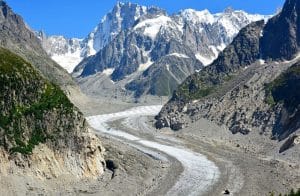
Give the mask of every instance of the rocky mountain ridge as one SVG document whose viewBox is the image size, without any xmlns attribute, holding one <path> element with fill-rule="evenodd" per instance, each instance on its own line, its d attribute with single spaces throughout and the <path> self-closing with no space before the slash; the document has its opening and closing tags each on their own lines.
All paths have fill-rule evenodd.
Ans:
<svg viewBox="0 0 300 196">
<path fill-rule="evenodd" d="M 23 20 L 22 17 L 14 13 L 12 9 L 9 7 L 5 1 L 1 0 L 0 3 L 0 46 L 7 48 L 24 58 L 31 63 L 47 78 L 51 81 L 61 86 L 65 90 L 68 86 L 72 86 L 76 85 L 73 80 L 67 72 L 51 59 L 49 57 L 42 47 L 39 40 L 34 33 Z"/>
<path fill-rule="evenodd" d="M 145 14 L 139 16 L 131 28 L 122 29 L 118 35 L 95 55 L 85 58 L 74 70 L 73 76 L 78 78 L 80 84 L 85 90 L 87 85 L 91 81 L 107 81 L 98 85 L 94 85 L 87 90 L 87 93 L 92 92 L 99 94 L 112 85 L 111 79 L 114 85 L 122 91 L 133 91 L 135 98 L 147 94 L 163 96 L 168 96 L 186 77 L 202 68 L 202 64 L 206 65 L 217 57 L 218 53 L 223 50 L 225 46 L 229 44 L 240 29 L 247 24 L 253 21 L 269 17 L 258 15 L 251 15 L 241 11 L 235 11 L 231 9 L 227 9 L 224 13 L 212 14 L 208 11 L 183 10 L 178 14 L 170 16 L 163 10 L 155 7 L 150 7 Z M 165 87 L 160 87 L 150 82 L 158 79 L 160 84 L 161 82 L 166 82 Z M 175 58 L 168 62 L 169 56 L 175 56 Z M 124 7 L 129 6 L 124 3 Z M 167 78 L 165 81 L 161 78 Z M 167 69 L 173 67 L 175 69 Z"/>
<path fill-rule="evenodd" d="M 94 29 L 87 37 L 83 39 L 73 38 L 66 38 L 62 36 L 47 36 L 43 31 L 37 32 L 37 34 L 41 41 L 44 48 L 54 61 L 55 61 L 68 71 L 71 74 L 73 70 L 84 58 L 94 55 L 111 41 L 118 35 L 120 31 L 125 30 L 131 28 L 137 19 L 142 15 L 144 15 L 151 11 L 155 7 L 148 7 L 142 6 L 135 4 L 118 2 L 112 10 L 102 18 L 98 25 Z"/>
<path fill-rule="evenodd" d="M 51 57 L 70 72 L 71 72 L 73 67 L 79 63 L 84 58 L 95 54 L 114 39 L 121 31 L 132 28 L 135 24 L 136 20 L 149 14 L 159 12 L 166 16 L 166 11 L 156 7 L 147 7 L 132 3 L 125 3 L 119 2 L 108 14 L 104 16 L 100 22 L 90 34 L 85 39 L 70 38 L 66 38 L 62 36 L 48 36 L 42 31 L 37 33 L 43 44 L 44 48 Z M 217 56 L 216 51 L 221 51 L 226 45 L 230 43 L 232 39 L 238 32 L 240 28 L 251 22 L 264 18 L 266 19 L 270 16 L 265 16 L 254 14 L 253 15 L 242 11 L 236 11 L 231 8 L 227 8 L 223 13 L 211 14 L 208 10 L 198 11 L 191 9 L 184 10 L 173 16 L 174 20 L 183 25 L 183 23 L 189 23 L 190 31 L 197 29 L 196 33 L 199 34 L 199 31 L 206 31 L 202 36 L 207 37 L 208 28 L 210 28 L 210 32 L 216 31 L 219 27 L 221 33 L 216 38 L 218 43 L 208 43 L 212 46 L 215 46 L 216 48 L 211 47 L 209 54 L 204 54 L 198 54 L 197 56 L 204 64 L 208 64 Z M 199 50 L 199 43 L 203 38 L 199 38 L 197 42 L 192 42 L 194 50 Z M 208 39 L 212 39 L 215 35 L 210 35 Z"/>
<path fill-rule="evenodd" d="M 278 95 L 279 94 L 297 98 L 296 92 L 292 90 L 293 86 L 290 87 L 290 91 L 278 81 L 293 81 L 297 80 L 297 57 L 299 49 L 297 49 L 298 39 L 298 22 L 300 10 L 298 0 L 287 0 L 281 13 L 269 20 L 267 24 L 262 21 L 250 24 L 240 31 L 240 32 L 234 40 L 219 56 L 210 66 L 206 67 L 198 73 L 191 76 L 182 84 L 174 94 L 172 98 L 164 107 L 157 117 L 156 125 L 158 128 L 167 127 L 178 130 L 201 118 L 206 118 L 215 122 L 221 125 L 226 125 L 232 133 L 237 133 L 248 134 L 251 132 L 256 132 L 280 140 L 284 139 L 299 129 L 299 123 L 295 118 L 299 107 L 297 102 L 288 113 L 286 107 L 280 103 Z M 277 88 L 267 91 L 272 83 L 276 84 Z M 289 40 L 289 45 L 282 41 L 280 37 L 285 37 L 285 40 Z M 277 101 L 275 101 L 268 96 L 270 91 Z M 284 29 L 281 33 L 271 30 L 269 29 Z"/>
</svg>

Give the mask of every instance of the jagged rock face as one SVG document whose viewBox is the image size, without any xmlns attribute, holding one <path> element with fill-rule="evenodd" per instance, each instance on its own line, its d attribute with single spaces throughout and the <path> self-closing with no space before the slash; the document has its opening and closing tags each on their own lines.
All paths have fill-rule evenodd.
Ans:
<svg viewBox="0 0 300 196">
<path fill-rule="evenodd" d="M 14 13 L 11 9 L 5 2 L 1 0 L 0 3 L 0 45 L 13 51 L 24 58 L 28 61 L 32 63 L 38 69 L 42 72 L 42 74 L 50 80 L 61 86 L 75 85 L 71 77 L 57 64 L 52 60 L 51 60 L 43 49 L 38 39 L 35 35 L 24 22 L 22 18 L 18 15 Z"/>
<path fill-rule="evenodd" d="M 56 62 L 60 65 L 65 65 L 67 66 L 62 67 L 70 73 L 72 72 L 74 68 L 85 56 L 85 51 L 81 50 L 84 45 L 83 40 L 74 38 L 70 39 L 66 38 L 62 36 L 52 36 L 48 37 L 43 31 L 36 33 L 41 42 L 42 46 L 46 50 L 48 55 Z"/>
<path fill-rule="evenodd" d="M 256 132 L 274 138 L 283 139 L 287 137 L 291 132 L 282 137 L 278 138 L 279 135 L 275 132 L 288 133 L 279 125 L 282 120 L 282 115 L 287 116 L 284 108 L 280 104 L 272 105 L 267 103 L 266 98 L 266 84 L 274 80 L 280 74 L 291 65 L 291 63 L 277 64 L 273 63 L 261 65 L 258 61 L 257 63 L 252 64 L 246 69 L 237 73 L 234 77 L 219 86 L 208 96 L 198 99 L 177 99 L 169 101 L 169 103 L 164 106 L 160 113 L 156 118 L 157 120 L 156 124 L 157 128 L 170 127 L 175 130 L 181 129 L 198 120 L 201 118 L 206 118 L 220 125 L 226 125 L 232 133 L 248 134 L 250 132 Z"/>
<path fill-rule="evenodd" d="M 163 96 L 167 96 L 171 94 L 177 87 L 182 81 L 184 81 L 189 74 L 194 72 L 197 70 L 201 69 L 202 65 L 197 59 L 188 57 L 187 55 L 183 56 L 178 56 L 176 52 L 172 54 L 164 57 L 155 63 L 135 80 L 127 84 L 126 88 L 135 92 L 135 96 L 138 97 L 143 94 L 147 94 Z"/>
<path fill-rule="evenodd" d="M 277 105 L 283 103 L 281 112 L 280 117 L 278 121 L 277 126 L 273 131 L 273 135 L 280 139 L 286 138 L 290 134 L 300 128 L 300 91 L 299 93 L 300 85 L 300 61 L 290 67 L 287 71 L 282 74 L 277 78 L 272 83 L 268 84 L 268 96 L 269 100 L 271 100 L 273 105 Z"/>
<path fill-rule="evenodd" d="M 174 26 L 167 26 L 162 29 L 165 33 L 161 35 L 177 40 L 181 40 L 193 50 L 201 62 L 206 65 L 212 62 L 217 56 L 218 52 L 222 51 L 231 41 L 241 28 L 253 21 L 260 20 L 269 16 L 254 15 L 248 14 L 242 11 L 235 11 L 231 9 L 227 9 L 224 13 L 216 14 L 211 14 L 208 10 L 200 11 L 196 11 L 191 9 L 187 9 L 171 17 L 171 20 L 181 27 L 184 35 L 179 34 Z M 104 17 L 91 33 L 84 39 L 80 41 L 80 51 L 65 50 L 68 48 L 74 48 L 74 40 L 79 40 L 75 38 L 70 39 L 59 36 L 39 36 L 44 44 L 43 45 L 48 54 L 58 63 L 70 72 L 73 71 L 74 67 L 84 58 L 97 53 L 114 39 L 120 32 L 130 29 L 138 23 L 148 18 L 153 18 L 159 15 L 166 15 L 165 11 L 156 7 L 146 7 L 131 3 L 117 3 L 115 7 Z M 40 31 L 38 34 L 42 34 Z"/>
<path fill-rule="evenodd" d="M 283 8 L 281 13 L 275 17 L 272 18 L 267 24 L 264 30 L 262 40 L 261 39 L 262 45 L 262 54 L 265 59 L 274 59 L 272 60 L 284 59 L 289 60 L 295 57 L 299 51 L 300 43 L 300 2 L 297 0 L 287 0 Z"/>
<path fill-rule="evenodd" d="M 206 10 L 199 12 L 190 9 L 182 11 L 180 15 L 182 18 L 184 26 L 184 32 L 183 37 L 185 43 L 186 41 L 196 54 L 198 59 L 205 65 L 209 65 L 228 44 L 230 44 L 233 39 L 243 27 L 252 22 L 268 18 L 268 16 L 255 15 L 251 15 L 246 13 L 242 11 L 235 11 L 229 8 L 222 13 L 212 15 Z"/>
<path fill-rule="evenodd" d="M 0 78 L 1 82 L 0 87 L 1 92 L 0 99 L 0 155 L 1 159 L 0 170 L 1 174 L 8 175 L 11 171 L 30 174 L 41 178 L 54 177 L 67 174 L 77 177 L 96 177 L 102 174 L 104 165 L 103 154 L 103 149 L 99 140 L 89 132 L 83 116 L 68 99 L 60 88 L 45 79 L 27 62 L 18 56 L 5 49 L 0 48 Z"/>
<path fill-rule="evenodd" d="M 234 40 L 219 56 L 210 66 L 203 69 L 198 73 L 194 74 L 190 77 L 181 85 L 174 94 L 172 99 L 165 105 L 160 113 L 156 118 L 157 120 L 156 124 L 157 128 L 170 127 L 175 130 L 179 129 L 200 118 L 207 118 L 219 124 L 225 124 L 234 133 L 248 134 L 252 130 L 280 140 L 284 139 L 299 128 L 299 97 L 298 93 L 299 85 L 299 64 L 292 65 L 295 61 L 289 62 L 274 62 L 270 61 L 266 63 L 260 58 L 264 56 L 266 60 L 279 59 L 290 59 L 296 55 L 299 51 L 298 46 L 294 47 L 298 40 L 296 29 L 291 27 L 297 27 L 298 23 L 298 15 L 299 1 L 291 1 L 287 0 L 281 14 L 274 17 L 265 26 L 262 21 L 251 24 L 244 28 Z M 278 37 L 280 29 L 284 32 L 289 31 L 284 40 L 289 42 L 284 43 Z M 270 45 L 275 52 L 266 50 L 266 45 Z M 286 43 L 294 43 L 288 46 Z"/>
<path fill-rule="evenodd" d="M 17 41 L 16 39 L 18 38 L 22 38 L 22 41 L 26 42 L 27 40 L 31 42 L 32 44 L 27 47 L 31 47 L 37 49 L 38 49 L 39 46 L 38 41 L 35 37 L 33 32 L 30 32 L 27 28 L 21 17 L 13 13 L 11 9 L 4 1 L 0 1 L 0 18 L 1 30 L 1 34 L 3 34 L 3 38 L 1 35 L 1 40 L 2 44 L 9 44 L 9 41 Z M 5 34 L 8 30 L 12 32 L 15 35 L 15 40 L 6 40 L 4 36 Z"/>
<path fill-rule="evenodd" d="M 242 29 L 233 41 L 219 56 L 210 66 L 206 67 L 199 72 L 192 75 L 185 80 L 183 84 L 180 85 L 178 89 L 174 94 L 172 100 L 177 100 L 175 99 L 181 100 L 198 99 L 206 96 L 210 94 L 214 91 L 216 91 L 217 86 L 223 84 L 232 77 L 235 72 L 250 65 L 256 61 L 260 57 L 259 50 L 259 36 L 264 26 L 264 21 L 259 21 L 249 25 Z"/>
<path fill-rule="evenodd" d="M 98 73 L 106 73 L 109 69 L 111 72 L 109 76 L 116 83 L 125 83 L 126 89 L 134 92 L 135 96 L 140 96 L 144 94 L 163 95 L 170 95 L 174 89 L 180 83 L 187 77 L 197 70 L 201 69 L 201 62 L 205 64 L 212 61 L 226 45 L 230 43 L 240 28 L 254 20 L 263 18 L 263 16 L 255 15 L 249 15 L 244 12 L 229 10 L 224 13 L 212 15 L 207 10 L 198 12 L 194 10 L 187 10 L 183 11 L 177 15 L 169 16 L 162 10 L 157 8 L 149 8 L 146 14 L 142 15 L 137 19 L 132 28 L 122 31 L 109 43 L 95 55 L 85 59 L 74 69 L 73 76 L 78 77 L 82 82 L 82 78 L 90 77 L 93 81 Z M 165 93 L 160 90 L 152 90 L 158 87 L 150 82 L 159 79 L 157 82 L 163 82 L 166 75 L 170 88 L 165 88 Z M 186 70 L 179 75 L 179 72 L 173 73 L 166 69 L 166 64 L 171 65 L 177 65 L 177 70 Z M 186 55 L 193 63 L 189 65 L 181 63 L 187 60 Z M 180 58 L 165 58 L 169 55 L 175 54 Z M 123 81 L 127 78 L 131 78 L 129 82 Z M 196 66 L 193 69 L 190 65 Z M 171 62 L 165 62 L 169 59 Z M 199 63 L 195 63 L 198 59 Z M 142 78 L 145 81 L 141 82 Z"/>
<path fill-rule="evenodd" d="M 139 64 L 144 63 L 148 60 L 147 57 L 144 57 L 140 50 L 141 49 L 145 48 L 144 43 L 147 43 L 147 41 L 143 41 L 144 37 L 141 37 L 134 34 L 130 34 L 127 32 L 122 32 L 116 37 L 114 42 L 113 42 L 108 45 L 96 55 L 89 58 L 89 59 L 85 60 L 74 69 L 75 73 L 79 69 L 83 69 L 81 76 L 88 76 L 94 74 L 98 72 L 102 72 L 106 69 L 110 68 L 115 69 L 112 75 L 113 80 L 119 80 L 123 79 L 127 75 L 132 73 L 138 69 Z M 136 58 L 130 58 L 134 56 Z"/>
<path fill-rule="evenodd" d="M 113 9 L 112 11 L 105 16 L 99 24 L 89 36 L 88 38 L 93 39 L 93 49 L 97 52 L 105 46 L 113 39 L 117 36 L 120 31 L 128 29 L 132 27 L 137 19 L 141 16 L 148 13 L 149 9 L 143 6 L 140 6 L 136 4 L 129 3 L 123 3 L 119 2 Z M 89 42 L 88 39 L 87 42 Z"/>
<path fill-rule="evenodd" d="M 218 74 L 221 72 L 226 73 L 233 72 L 241 68 L 249 65 L 256 61 L 260 56 L 260 51 L 259 36 L 264 26 L 264 21 L 260 21 L 251 24 L 241 30 L 234 40 L 224 51 L 213 64 L 211 67 L 215 67 Z"/>
<path fill-rule="evenodd" d="M 90 34 L 84 39 L 71 38 L 71 39 L 60 36 L 47 36 L 43 33 L 39 31 L 39 37 L 43 44 L 44 48 L 51 57 L 54 60 L 64 68 L 70 73 L 72 73 L 76 65 L 78 65 L 83 59 L 95 54 L 113 40 L 122 30 L 126 30 L 132 27 L 137 19 L 141 16 L 149 13 L 153 13 L 156 11 L 161 11 L 157 8 L 153 7 L 149 7 L 149 8 L 135 4 L 129 3 L 123 3 L 119 2 L 108 14 L 106 14 L 100 22 Z"/>
</svg>

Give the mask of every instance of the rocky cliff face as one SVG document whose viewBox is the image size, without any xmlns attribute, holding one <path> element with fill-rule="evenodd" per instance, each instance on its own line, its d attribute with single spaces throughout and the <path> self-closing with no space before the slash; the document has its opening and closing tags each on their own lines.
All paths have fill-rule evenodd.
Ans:
<svg viewBox="0 0 300 196">
<path fill-rule="evenodd" d="M 10 49 L 30 62 L 47 78 L 52 81 L 64 88 L 69 85 L 75 85 L 75 84 L 71 77 L 67 73 L 64 69 L 62 69 L 59 65 L 49 58 L 49 57 L 42 47 L 39 40 L 35 35 L 25 23 L 21 17 L 13 12 L 11 8 L 2 0 L 0 2 L 0 46 Z"/>
<path fill-rule="evenodd" d="M 0 87 L 1 92 L 0 99 L 0 174 L 3 175 L 8 175 L 12 172 L 16 174 L 26 174 L 37 177 L 42 179 L 56 177 L 63 175 L 68 175 L 80 178 L 85 177 L 91 177 L 95 178 L 103 173 L 105 163 L 103 159 L 103 149 L 99 140 L 88 129 L 83 116 L 68 99 L 59 87 L 43 78 L 30 64 L 18 56 L 5 49 L 0 48 L 0 78 L 1 82 Z"/>
<path fill-rule="evenodd" d="M 298 129 L 299 121 L 295 119 L 298 114 L 298 103 L 290 107 L 280 104 L 280 100 L 284 102 L 288 97 L 292 100 L 297 99 L 296 84 L 291 85 L 291 81 L 297 82 L 297 65 L 291 66 L 298 60 L 273 62 L 275 61 L 270 61 L 277 55 L 276 59 L 290 59 L 296 55 L 299 50 L 295 49 L 294 45 L 288 45 L 284 43 L 278 38 L 268 39 L 277 34 L 279 35 L 279 31 L 270 31 L 270 27 L 277 30 L 282 29 L 290 31 L 290 27 L 296 27 L 298 19 L 290 20 L 290 16 L 299 16 L 298 1 L 287 1 L 281 13 L 270 20 L 266 25 L 262 22 L 257 22 L 245 27 L 228 47 L 219 56 L 210 66 L 191 76 L 182 84 L 174 94 L 172 99 L 164 107 L 161 112 L 157 117 L 157 128 L 170 127 L 175 130 L 177 130 L 200 118 L 207 118 L 219 124 L 224 124 L 234 133 L 238 133 L 247 134 L 252 131 L 258 132 L 280 140 L 285 138 Z M 284 34 L 291 43 L 297 43 L 298 39 L 297 34 L 290 35 Z M 280 51 L 276 54 L 265 49 L 272 45 L 272 49 Z M 270 83 L 274 85 L 275 81 L 277 91 L 265 84 Z M 284 75 L 277 78 L 283 72 L 290 67 L 293 66 Z M 281 23 L 273 23 L 279 19 L 283 21 L 290 21 Z M 268 96 L 270 94 L 277 97 L 275 103 L 272 97 Z M 282 85 L 281 81 L 285 81 L 288 86 Z M 266 91 L 269 87 L 274 90 Z M 277 86 L 279 80 L 281 85 Z M 281 46 L 287 50 L 282 50 Z M 261 59 L 263 56 L 265 60 Z"/>
<path fill-rule="evenodd" d="M 201 69 L 202 65 L 198 60 L 189 57 L 185 55 L 180 55 L 176 53 L 173 53 L 162 58 L 158 61 L 153 64 L 153 65 L 134 80 L 128 83 L 126 86 L 127 89 L 135 92 L 135 96 L 138 97 L 144 94 L 148 94 L 164 96 L 169 96 L 177 87 L 190 73 L 194 73 L 196 69 Z"/>
<path fill-rule="evenodd" d="M 277 125 L 275 129 L 273 129 L 273 135 L 280 139 L 286 138 L 287 136 L 296 131 L 300 128 L 300 94 L 298 89 L 300 89 L 300 62 L 296 62 L 298 63 L 293 64 L 290 68 L 273 81 L 267 85 L 267 89 L 266 94 L 268 102 L 271 106 L 281 105 L 281 112 L 278 119 Z"/>
<path fill-rule="evenodd" d="M 219 56 L 211 65 L 206 67 L 198 73 L 191 76 L 187 79 L 183 83 L 174 94 L 173 99 L 184 99 L 182 100 L 197 99 L 207 96 L 217 90 L 218 86 L 222 85 L 232 78 L 238 71 L 254 63 L 260 56 L 259 49 L 260 44 L 259 40 L 259 36 L 262 30 L 264 25 L 264 21 L 259 21 L 249 25 L 240 31 L 240 32 L 233 41 Z"/>
<path fill-rule="evenodd" d="M 68 71 L 70 73 L 72 73 L 76 65 L 78 65 L 83 59 L 95 54 L 109 43 L 123 30 L 131 28 L 139 17 L 148 13 L 150 13 L 157 8 L 149 7 L 149 8 L 128 2 L 129 3 L 124 3 L 118 2 L 110 12 L 104 16 L 97 26 L 94 29 L 86 38 L 82 39 L 73 38 L 69 39 L 62 36 L 48 36 L 42 32 L 38 32 L 39 37 L 42 43 L 43 43 L 43 47 L 51 57 L 55 61 Z"/>
<path fill-rule="evenodd" d="M 300 45 L 300 39 L 299 41 L 300 33 L 300 19 L 299 15 L 300 11 L 300 2 L 297 0 L 287 0 L 283 8 L 281 13 L 271 19 L 268 23 L 264 29 L 262 40 L 262 49 L 261 47 L 263 57 L 266 59 L 276 60 L 281 59 L 285 59 L 289 60 L 293 58 L 298 54 Z"/>
<path fill-rule="evenodd" d="M 89 82 L 89 78 L 94 81 L 96 76 L 102 81 L 102 76 L 98 73 L 106 73 L 109 71 L 108 77 L 112 79 L 116 85 L 122 84 L 122 89 L 126 89 L 134 92 L 137 97 L 145 94 L 160 95 L 168 95 L 187 77 L 196 71 L 202 68 L 201 64 L 207 65 L 216 58 L 219 52 L 223 50 L 226 45 L 230 43 L 241 27 L 253 21 L 264 18 L 263 16 L 255 15 L 250 15 L 242 11 L 236 11 L 229 9 L 222 13 L 213 15 L 206 10 L 202 11 L 189 10 L 185 10 L 176 15 L 169 16 L 161 9 L 152 7 L 147 9 L 148 11 L 140 16 L 135 22 L 132 27 L 122 31 L 110 42 L 95 55 L 85 59 L 75 68 L 73 76 L 78 77 L 80 81 Z M 158 90 L 158 83 L 166 83 L 166 86 Z M 100 86 L 91 91 L 102 91 Z M 166 69 L 169 67 L 173 67 L 173 69 Z"/>
<path fill-rule="evenodd" d="M 83 59 L 85 55 L 83 51 L 84 44 L 82 39 L 73 38 L 71 39 L 66 38 L 62 36 L 51 36 L 49 37 L 42 31 L 36 33 L 37 36 L 40 40 L 43 47 L 51 58 L 60 65 L 64 65 L 65 66 L 61 66 L 68 72 L 71 73 L 76 65 Z"/>
</svg>

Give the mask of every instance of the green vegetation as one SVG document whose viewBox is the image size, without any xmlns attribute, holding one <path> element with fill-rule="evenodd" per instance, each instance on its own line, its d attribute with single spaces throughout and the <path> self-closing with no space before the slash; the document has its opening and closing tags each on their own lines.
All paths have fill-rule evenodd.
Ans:
<svg viewBox="0 0 300 196">
<path fill-rule="evenodd" d="M 212 87 L 203 87 L 198 89 L 194 91 L 192 91 L 188 88 L 185 87 L 187 86 L 181 86 L 180 90 L 179 88 L 180 95 L 184 95 L 185 98 L 192 99 L 197 99 L 205 97 L 213 93 L 214 92 L 214 88 Z"/>
<path fill-rule="evenodd" d="M 159 78 L 155 77 L 154 80 L 151 81 L 153 87 L 150 90 L 151 94 L 155 95 L 164 96 L 170 96 L 174 90 L 175 88 L 176 90 L 176 85 L 177 81 L 168 74 L 169 73 L 163 72 Z"/>
<path fill-rule="evenodd" d="M 300 196 L 300 189 L 297 190 L 299 191 L 295 191 L 293 188 L 288 194 L 283 194 L 285 195 L 282 194 L 277 195 L 279 196 Z M 271 192 L 273 193 L 270 193 L 270 196 L 275 196 L 275 193 Z"/>
<path fill-rule="evenodd" d="M 66 96 L 61 89 L 53 84 L 46 84 L 45 91 L 42 95 L 40 100 L 29 107 L 27 108 L 22 108 L 21 111 L 24 110 L 24 114 L 27 115 L 34 114 L 34 116 L 38 119 L 42 119 L 43 115 L 44 112 L 47 111 L 51 110 L 55 108 L 61 107 L 68 113 L 72 112 L 73 108 L 73 105 Z"/>
<path fill-rule="evenodd" d="M 67 97 L 59 87 L 47 81 L 28 63 L 21 58 L 7 50 L 0 48 L 0 89 L 1 93 L 0 98 L 0 144 L 6 148 L 9 146 L 8 150 L 12 153 L 17 152 L 24 154 L 30 154 L 35 146 L 41 143 L 45 143 L 49 139 L 55 138 L 60 133 L 57 132 L 59 124 L 55 122 L 60 119 L 49 122 L 49 115 L 56 113 L 58 119 L 59 117 L 68 115 L 72 115 L 74 107 Z M 47 124 L 52 123 L 51 126 L 52 130 L 51 131 Z M 70 129 L 73 125 L 69 125 Z"/>
<path fill-rule="evenodd" d="M 201 99 L 202 98 L 206 97 L 215 93 L 220 89 L 221 89 L 221 86 L 231 81 L 234 77 L 234 75 L 222 74 L 208 74 L 208 72 L 200 72 L 199 74 L 193 75 L 189 78 L 181 85 L 179 87 L 177 92 L 176 92 L 178 96 L 185 100 Z"/>
<path fill-rule="evenodd" d="M 45 91 L 42 95 L 40 100 L 36 102 L 29 106 L 18 106 L 12 110 L 8 117 L 0 117 L 1 119 L 5 119 L 5 124 L 0 124 L 5 130 L 9 130 L 10 125 L 14 127 L 14 130 L 11 132 L 7 131 L 6 133 L 12 135 L 15 142 L 16 146 L 10 149 L 11 152 L 19 152 L 23 154 L 29 154 L 33 151 L 34 146 L 40 143 L 45 143 L 47 139 L 50 139 L 56 135 L 43 132 L 43 128 L 39 123 L 44 121 L 45 116 L 46 112 L 52 111 L 55 108 L 67 114 L 72 112 L 73 106 L 67 98 L 59 88 L 48 84 L 46 87 Z M 23 137 L 22 139 L 23 132 L 21 128 L 20 129 L 22 118 L 34 120 L 35 126 L 32 130 L 29 141 L 25 144 Z"/>
<path fill-rule="evenodd" d="M 267 92 L 265 100 L 266 103 L 272 106 L 275 106 L 276 104 L 276 103 L 272 95 L 272 93 L 269 93 L 272 91 L 268 90 L 267 91 Z"/>
<path fill-rule="evenodd" d="M 272 106 L 276 105 L 278 103 L 283 103 L 288 110 L 294 110 L 300 103 L 300 90 L 299 92 L 300 86 L 300 63 L 297 63 L 291 67 L 272 82 L 266 85 L 265 88 L 266 93 L 266 97 L 265 101 Z"/>
</svg>

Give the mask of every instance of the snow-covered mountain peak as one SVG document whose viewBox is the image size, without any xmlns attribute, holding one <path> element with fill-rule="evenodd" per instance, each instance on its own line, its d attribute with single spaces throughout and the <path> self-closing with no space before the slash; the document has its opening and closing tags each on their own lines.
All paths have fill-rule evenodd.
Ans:
<svg viewBox="0 0 300 196">
<path fill-rule="evenodd" d="M 113 9 L 102 18 L 99 23 L 94 29 L 86 38 L 82 40 L 78 39 L 68 39 L 61 36 L 52 36 L 48 37 L 44 35 L 39 36 L 43 44 L 45 49 L 49 55 L 63 67 L 67 69 L 70 72 L 72 72 L 75 66 L 80 63 L 80 61 L 89 56 L 94 55 L 105 46 L 118 35 L 120 31 L 131 28 L 134 24 L 137 19 L 149 13 L 153 13 L 157 12 L 158 8 L 141 6 L 140 5 L 128 2 L 125 3 L 121 2 L 117 2 Z M 76 50 L 73 49 L 75 46 Z"/>
<path fill-rule="evenodd" d="M 234 10 L 231 8 L 227 8 L 223 13 L 219 13 L 215 14 L 216 18 L 216 22 L 224 27 L 226 31 L 229 36 L 234 36 L 239 32 L 240 28 L 245 26 L 245 25 L 250 23 L 256 21 L 269 18 L 269 16 L 265 16 L 257 14 L 249 14 L 244 11 L 240 10 Z"/>
<path fill-rule="evenodd" d="M 215 17 L 206 9 L 201 11 L 197 11 L 193 9 L 186 9 L 180 12 L 182 13 L 180 14 L 183 18 L 184 20 L 196 23 L 214 23 L 215 19 Z"/>
<path fill-rule="evenodd" d="M 147 14 L 147 7 L 127 2 L 127 3 L 118 2 L 110 12 L 103 17 L 101 21 L 96 27 L 89 35 L 86 40 L 88 48 L 90 48 L 90 51 L 93 51 L 92 54 L 87 54 L 87 56 L 92 55 L 97 52 L 101 49 L 109 42 L 122 30 L 130 28 L 133 26 L 135 21 L 141 16 Z"/>
<path fill-rule="evenodd" d="M 162 26 L 167 26 L 170 22 L 171 24 L 172 20 L 170 17 L 163 15 L 158 15 L 157 17 L 145 20 L 137 24 L 134 28 L 134 30 L 141 29 L 143 29 L 143 34 L 147 36 L 154 40 L 159 32 Z"/>
<path fill-rule="evenodd" d="M 224 13 L 228 13 L 229 14 L 234 12 L 235 10 L 233 8 L 229 6 L 230 7 L 227 7 L 224 11 Z"/>
<path fill-rule="evenodd" d="M 249 14 L 243 11 L 237 11 L 230 8 L 221 13 L 213 14 L 206 10 L 199 11 L 191 9 L 182 10 L 180 13 L 169 16 L 165 10 L 155 6 L 147 7 L 128 2 L 118 2 L 109 13 L 104 16 L 90 34 L 84 40 L 76 39 L 67 39 L 61 36 L 52 36 L 48 37 L 44 34 L 39 35 L 45 49 L 51 57 L 63 67 L 72 72 L 75 66 L 81 62 L 85 58 L 96 54 L 115 39 L 121 31 L 129 30 L 137 36 L 141 37 L 145 36 L 152 39 L 153 43 L 158 42 L 167 42 L 171 40 L 187 45 L 194 52 L 196 57 L 204 64 L 207 65 L 216 58 L 218 54 L 226 45 L 230 43 L 239 30 L 251 22 L 266 18 L 265 16 Z"/>
</svg>

